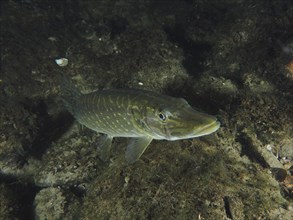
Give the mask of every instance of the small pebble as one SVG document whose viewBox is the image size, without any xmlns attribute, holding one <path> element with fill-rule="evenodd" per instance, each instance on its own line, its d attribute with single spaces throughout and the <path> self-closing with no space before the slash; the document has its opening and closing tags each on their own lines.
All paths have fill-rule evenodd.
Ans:
<svg viewBox="0 0 293 220">
<path fill-rule="evenodd" d="M 56 64 L 62 67 L 69 65 L 68 64 L 68 59 L 66 58 L 61 58 L 59 59 L 55 59 Z"/>
</svg>

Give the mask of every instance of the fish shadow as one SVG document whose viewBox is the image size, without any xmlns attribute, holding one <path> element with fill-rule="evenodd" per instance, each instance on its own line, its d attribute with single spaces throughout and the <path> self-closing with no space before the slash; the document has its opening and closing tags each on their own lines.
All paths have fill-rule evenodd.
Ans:
<svg viewBox="0 0 293 220">
<path fill-rule="evenodd" d="M 52 115 L 48 115 L 48 107 L 45 102 L 41 101 L 41 103 L 36 106 L 36 111 L 38 116 L 42 122 L 39 130 L 37 135 L 31 145 L 31 146 L 27 152 L 27 155 L 36 159 L 40 160 L 51 144 L 61 138 L 68 130 L 72 126 L 74 119 L 71 114 L 65 111 L 61 111 Z"/>
</svg>

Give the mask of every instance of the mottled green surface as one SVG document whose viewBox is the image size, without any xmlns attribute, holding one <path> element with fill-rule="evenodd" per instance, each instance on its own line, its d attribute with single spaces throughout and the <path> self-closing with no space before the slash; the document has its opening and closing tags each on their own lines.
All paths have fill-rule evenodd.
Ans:
<svg viewBox="0 0 293 220">
<path fill-rule="evenodd" d="M 293 219 L 292 195 L 281 178 L 272 172 L 278 168 L 289 177 L 292 163 L 293 129 L 292 108 L 293 75 L 286 66 L 292 58 L 293 24 L 292 4 L 288 1 L 258 1 L 254 3 L 243 1 L 174 1 L 166 3 L 161 1 L 139 1 L 135 4 L 127 1 L 50 1 L 29 0 L 25 1 L 1 1 L 1 16 L 0 135 L 0 188 L 1 194 L 0 218 L 17 219 L 147 219 Z M 124 88 L 140 88 L 186 99 L 192 107 L 220 118 L 222 126 L 217 133 L 201 138 L 171 142 L 165 141 L 154 141 L 137 163 L 129 166 L 123 161 L 127 140 L 117 138 L 114 142 L 110 161 L 105 163 L 98 159 L 96 147 L 100 135 L 77 124 L 60 102 L 59 79 L 63 75 L 71 78 L 83 92 L 90 92 L 95 89 Z M 54 60 L 64 56 L 70 61 L 66 67 L 59 67 Z"/>
</svg>

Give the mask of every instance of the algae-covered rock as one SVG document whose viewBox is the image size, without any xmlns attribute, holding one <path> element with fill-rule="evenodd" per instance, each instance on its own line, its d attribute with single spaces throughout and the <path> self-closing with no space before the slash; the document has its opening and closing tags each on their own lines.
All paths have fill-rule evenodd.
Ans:
<svg viewBox="0 0 293 220">
<path fill-rule="evenodd" d="M 49 219 L 60 219 L 64 216 L 65 212 L 65 208 L 66 202 L 65 198 L 62 193 L 62 191 L 57 188 L 48 188 L 41 190 L 36 196 L 34 202 L 35 207 L 36 219 L 42 220 Z"/>
<path fill-rule="evenodd" d="M 210 219 L 210 215 L 222 219 L 227 218 L 244 219 L 248 216 L 270 216 L 269 212 L 263 211 L 279 207 L 277 203 L 286 204 L 280 193 L 278 185 L 269 173 L 258 172 L 259 166 L 244 162 L 239 155 L 235 158 L 226 154 L 226 150 L 213 146 L 208 146 L 205 142 L 193 141 L 181 146 L 176 143 L 158 143 L 149 149 L 138 163 L 132 166 L 122 166 L 115 163 L 111 164 L 111 172 L 104 170 L 88 187 L 90 193 L 85 196 L 83 206 L 83 218 L 92 219 L 97 215 L 102 219 L 119 219 L 148 218 L 161 219 L 168 218 L 175 219 L 199 217 Z M 169 159 L 173 159 L 173 164 L 168 163 Z M 260 198 L 255 201 L 251 198 Z"/>
<path fill-rule="evenodd" d="M 64 140 L 52 145 L 52 147 L 44 154 L 41 162 L 33 163 L 32 161 L 30 169 L 35 170 L 33 178 L 36 185 L 41 186 L 75 185 L 80 183 L 86 181 L 92 177 L 97 175 L 98 171 L 98 166 L 100 161 L 96 153 L 96 143 L 88 139 L 84 136 L 77 137 L 73 137 L 68 140 Z"/>
<path fill-rule="evenodd" d="M 78 218 L 78 201 L 74 195 L 59 188 L 45 188 L 38 192 L 35 198 L 34 197 L 35 218 L 39 220 L 43 220 L 68 219 L 74 219 Z M 71 208 L 74 206 L 74 209 Z"/>
</svg>

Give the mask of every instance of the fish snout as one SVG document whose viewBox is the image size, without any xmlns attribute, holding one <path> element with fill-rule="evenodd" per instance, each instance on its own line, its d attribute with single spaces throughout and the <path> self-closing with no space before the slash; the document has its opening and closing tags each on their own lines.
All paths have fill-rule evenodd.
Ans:
<svg viewBox="0 0 293 220">
<path fill-rule="evenodd" d="M 218 130 L 221 124 L 217 117 L 201 113 L 200 118 L 197 119 L 199 120 L 195 120 L 194 129 L 194 133 L 195 137 L 207 135 L 212 133 Z"/>
<path fill-rule="evenodd" d="M 169 131 L 169 136 L 167 139 L 171 140 L 175 140 L 193 138 L 210 134 L 218 130 L 220 126 L 220 123 L 217 117 L 213 116 L 203 113 L 195 111 L 193 111 L 186 117 L 182 118 L 173 126 L 168 129 Z M 187 114 L 184 115 L 187 116 Z"/>
<path fill-rule="evenodd" d="M 204 125 L 200 127 L 197 126 L 196 128 L 196 132 L 195 133 L 197 137 L 200 136 L 202 136 L 210 134 L 218 130 L 220 126 L 220 122 L 217 120 L 212 121 L 211 123 Z"/>
</svg>

